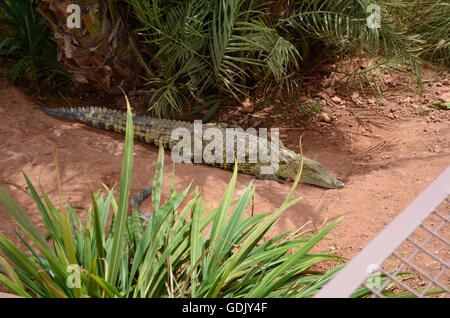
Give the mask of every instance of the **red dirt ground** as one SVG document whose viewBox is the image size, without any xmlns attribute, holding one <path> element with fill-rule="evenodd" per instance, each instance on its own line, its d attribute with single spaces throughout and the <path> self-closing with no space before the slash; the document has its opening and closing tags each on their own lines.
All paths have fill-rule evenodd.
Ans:
<svg viewBox="0 0 450 318">
<path fill-rule="evenodd" d="M 283 144 L 297 152 L 299 136 L 303 134 L 303 149 L 305 155 L 320 162 L 329 172 L 345 182 L 344 189 L 330 190 L 301 184 L 295 193 L 304 199 L 283 215 L 272 233 L 300 227 L 310 220 L 316 228 L 345 214 L 344 220 L 328 235 L 331 240 L 320 243 L 319 249 L 352 258 L 372 239 L 450 164 L 450 111 L 427 107 L 428 103 L 450 101 L 449 74 L 430 71 L 424 74 L 424 95 L 419 98 L 415 85 L 394 74 L 384 73 L 387 85 L 384 91 L 385 99 L 379 101 L 370 96 L 363 96 L 350 85 L 336 83 L 334 75 L 303 84 L 306 89 L 287 102 L 274 96 L 274 106 L 264 108 L 264 103 L 255 103 L 255 109 L 248 113 L 239 108 L 227 108 L 218 115 L 223 120 L 262 127 L 266 124 L 279 127 Z M 0 81 L 0 183 L 7 181 L 25 186 L 22 169 L 35 184 L 41 183 L 53 201 L 58 203 L 58 196 L 53 149 L 57 151 L 62 181 L 63 195 L 77 205 L 90 206 L 88 184 L 100 191 L 102 182 L 110 187 L 119 182 L 124 138 L 118 134 L 51 117 L 41 111 L 38 104 L 18 89 Z M 231 177 L 231 172 L 202 165 L 175 165 L 175 184 L 178 191 L 193 181 L 199 188 L 210 208 L 216 207 Z M 239 175 L 236 190 L 237 198 L 252 180 L 255 186 L 254 213 L 274 211 L 283 201 L 290 189 L 291 184 L 255 180 L 249 175 Z M 151 184 L 157 157 L 157 148 L 136 142 L 131 191 L 135 192 Z M 37 209 L 23 192 L 10 185 L 2 184 L 36 223 L 42 226 Z M 321 104 L 321 112 L 326 112 L 332 121 L 326 122 L 326 115 L 313 114 L 308 120 L 300 119 L 302 103 L 310 101 Z M 15 241 L 13 220 L 2 206 L 0 206 L 0 231 Z M 168 190 L 172 167 L 170 155 L 166 152 L 164 181 Z M 440 251 L 443 258 L 449 259 L 449 249 Z M 142 209 L 150 209 L 150 202 L 144 202 Z"/>
</svg>

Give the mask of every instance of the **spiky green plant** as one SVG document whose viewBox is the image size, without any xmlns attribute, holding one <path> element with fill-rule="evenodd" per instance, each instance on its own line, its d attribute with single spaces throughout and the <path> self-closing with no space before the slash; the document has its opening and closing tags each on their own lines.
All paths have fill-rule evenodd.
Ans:
<svg viewBox="0 0 450 318">
<path fill-rule="evenodd" d="M 55 83 L 60 86 L 70 83 L 72 79 L 71 75 L 60 65 L 57 59 L 56 46 L 50 39 L 50 31 L 45 24 L 45 19 L 36 11 L 41 1 L 37 0 L 20 0 L 12 1 L 0 0 L 0 10 L 1 14 L 0 25 L 2 25 L 0 36 L 0 56 L 11 58 L 15 61 L 12 64 L 6 63 L 6 67 L 2 71 L 11 82 L 35 88 L 43 88 L 49 85 L 55 86 Z"/>
</svg>

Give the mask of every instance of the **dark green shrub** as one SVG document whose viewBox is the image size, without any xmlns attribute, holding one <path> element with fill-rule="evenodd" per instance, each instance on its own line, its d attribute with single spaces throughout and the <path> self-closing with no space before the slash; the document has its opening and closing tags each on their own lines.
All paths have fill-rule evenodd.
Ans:
<svg viewBox="0 0 450 318">
<path fill-rule="evenodd" d="M 37 0 L 16 0 L 12 1 L 0 0 L 0 24 L 2 27 L 0 30 L 0 55 L 5 58 L 12 59 L 12 61 L 4 60 L 2 72 L 8 80 L 16 84 L 29 87 L 39 88 L 57 84 L 62 86 L 71 82 L 71 75 L 61 66 L 57 60 L 57 49 L 56 45 L 50 38 L 50 31 L 45 24 L 45 20 L 36 9 L 41 1 Z"/>
</svg>

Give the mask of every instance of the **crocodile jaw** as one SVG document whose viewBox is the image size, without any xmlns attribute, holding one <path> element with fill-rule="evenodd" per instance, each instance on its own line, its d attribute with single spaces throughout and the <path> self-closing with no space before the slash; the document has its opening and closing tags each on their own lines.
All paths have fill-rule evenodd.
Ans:
<svg viewBox="0 0 450 318">
<path fill-rule="evenodd" d="M 314 160 L 303 157 L 303 167 L 300 182 L 314 185 L 326 188 L 332 189 L 336 189 L 344 187 L 344 183 L 341 181 L 333 177 L 319 164 Z M 284 161 L 286 162 L 281 162 L 277 173 L 276 174 L 278 178 L 284 179 L 295 180 L 300 163 L 300 156 L 296 154 L 289 151 L 289 160 Z"/>
</svg>

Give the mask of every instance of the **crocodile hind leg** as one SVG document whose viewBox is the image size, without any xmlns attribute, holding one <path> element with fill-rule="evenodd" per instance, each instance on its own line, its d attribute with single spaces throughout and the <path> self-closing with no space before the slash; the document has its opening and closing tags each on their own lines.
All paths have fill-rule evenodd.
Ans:
<svg viewBox="0 0 450 318">
<path fill-rule="evenodd" d="M 139 207 L 142 202 L 149 196 L 152 194 L 152 187 L 148 187 L 136 193 L 131 196 L 130 204 L 131 208 L 137 211 L 138 211 L 140 217 L 146 221 L 148 222 L 151 216 L 145 212 L 139 211 Z"/>
<path fill-rule="evenodd" d="M 255 170 L 254 175 L 257 180 L 271 180 L 279 182 L 281 184 L 285 184 L 286 182 L 287 181 L 273 174 L 263 174 L 258 171 L 256 171 Z"/>
</svg>

